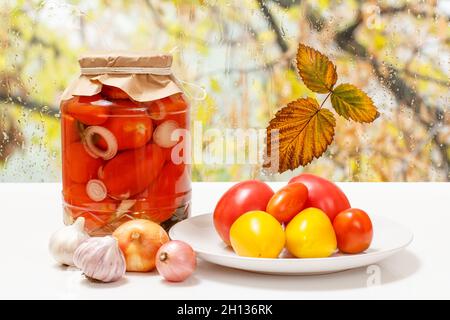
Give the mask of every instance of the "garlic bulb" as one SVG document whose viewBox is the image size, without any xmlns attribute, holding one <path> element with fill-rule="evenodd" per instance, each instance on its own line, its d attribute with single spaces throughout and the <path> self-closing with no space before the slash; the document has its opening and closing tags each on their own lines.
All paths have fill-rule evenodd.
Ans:
<svg viewBox="0 0 450 320">
<path fill-rule="evenodd" d="M 116 239 L 111 236 L 107 236 L 103 237 L 94 237 L 89 239 L 79 246 L 74 255 L 74 260 L 75 266 L 82 270 L 85 275 L 89 278 L 105 282 L 111 282 L 119 280 L 125 273 L 126 269 L 125 259 Z"/>
<path fill-rule="evenodd" d="M 73 257 L 74 252 L 82 242 L 83 242 L 90 237 L 84 230 L 85 220 L 83 217 L 79 217 L 72 225 L 66 226 L 59 230 L 54 233 L 51 237 L 49 243 L 49 250 L 54 259 L 59 263 L 65 265 L 74 266 Z"/>
</svg>

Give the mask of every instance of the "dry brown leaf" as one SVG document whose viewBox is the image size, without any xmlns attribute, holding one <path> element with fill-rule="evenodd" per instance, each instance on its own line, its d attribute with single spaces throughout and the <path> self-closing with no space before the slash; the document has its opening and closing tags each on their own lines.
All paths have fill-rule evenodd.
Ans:
<svg viewBox="0 0 450 320">
<path fill-rule="evenodd" d="M 318 93 L 327 93 L 331 91 L 337 80 L 336 68 L 332 62 L 327 57 L 316 50 L 300 43 L 297 55 L 297 65 L 298 71 L 305 85 L 311 90 Z"/>
<path fill-rule="evenodd" d="M 315 99 L 309 98 L 303 98 L 292 102 L 277 112 L 275 116 L 270 122 L 267 128 L 266 152 L 264 166 L 267 171 L 281 173 L 287 170 L 292 170 L 300 166 L 304 166 L 311 162 L 315 156 L 317 158 L 323 154 L 332 141 L 334 136 L 334 130 L 336 123 L 334 116 L 329 110 L 321 108 Z"/>
<path fill-rule="evenodd" d="M 373 103 L 372 99 L 363 91 L 359 89 L 355 86 L 350 84 L 341 84 L 334 89 L 331 95 L 331 102 L 333 107 L 339 115 L 343 116 L 346 120 L 351 119 L 358 122 L 373 122 L 379 115 L 377 109 Z"/>
</svg>

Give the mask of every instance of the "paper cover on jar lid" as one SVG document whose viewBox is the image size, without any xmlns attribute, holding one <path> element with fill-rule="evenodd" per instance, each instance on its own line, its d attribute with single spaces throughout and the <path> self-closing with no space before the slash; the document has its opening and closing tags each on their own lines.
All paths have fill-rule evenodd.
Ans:
<svg viewBox="0 0 450 320">
<path fill-rule="evenodd" d="M 67 100 L 75 96 L 91 96 L 97 94 L 101 91 L 103 85 L 113 86 L 119 88 L 129 95 L 134 100 L 140 102 L 146 102 L 161 99 L 177 93 L 181 93 L 182 91 L 171 71 L 172 59 L 172 55 L 149 55 L 132 53 L 120 54 L 111 53 L 107 54 L 95 54 L 83 57 L 79 59 L 79 63 L 81 70 L 81 74 L 66 90 L 62 96 L 61 100 Z"/>
</svg>

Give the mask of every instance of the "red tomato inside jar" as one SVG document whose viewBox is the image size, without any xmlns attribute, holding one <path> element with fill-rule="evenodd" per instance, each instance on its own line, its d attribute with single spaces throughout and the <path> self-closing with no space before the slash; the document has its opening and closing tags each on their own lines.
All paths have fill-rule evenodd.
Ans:
<svg viewBox="0 0 450 320">
<path fill-rule="evenodd" d="M 85 217 L 87 231 L 92 235 L 110 234 L 121 224 L 131 219 L 140 218 L 152 220 L 168 228 L 178 221 L 186 218 L 189 214 L 191 186 L 188 143 L 189 133 L 189 104 L 170 72 L 171 56 L 106 56 L 87 57 L 80 59 L 81 75 L 64 93 L 61 104 L 63 186 L 65 223 L 72 223 L 79 216 Z"/>
</svg>

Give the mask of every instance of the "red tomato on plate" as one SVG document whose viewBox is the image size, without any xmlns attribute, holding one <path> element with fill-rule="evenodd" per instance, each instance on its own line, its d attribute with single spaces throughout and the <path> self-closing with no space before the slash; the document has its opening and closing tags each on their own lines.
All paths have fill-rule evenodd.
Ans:
<svg viewBox="0 0 450 320">
<path fill-rule="evenodd" d="M 325 212 L 332 222 L 336 215 L 346 209 L 350 208 L 350 203 L 346 196 L 340 188 L 332 182 L 316 175 L 303 173 L 291 179 L 288 183 L 301 182 L 308 188 L 308 199 L 305 205 L 305 208 L 312 207 L 318 208 Z"/>
<path fill-rule="evenodd" d="M 344 253 L 356 254 L 364 251 L 370 247 L 373 235 L 373 229 L 371 221 L 367 213 L 362 210 L 354 208 L 350 208 L 338 214 L 335 218 L 333 224 L 337 239 L 337 244 L 340 251 Z"/>
<path fill-rule="evenodd" d="M 222 196 L 217 204 L 213 215 L 214 225 L 219 235 L 226 244 L 230 245 L 230 238 L 229 234 L 231 226 L 237 218 L 247 212 L 255 210 L 265 211 L 268 203 L 274 193 L 272 189 L 264 182 L 256 180 L 249 180 L 247 181 L 239 182 L 232 187 Z"/>
<path fill-rule="evenodd" d="M 276 218 L 280 223 L 286 223 L 288 222 L 299 213 L 302 211 L 308 198 L 308 190 L 304 184 L 300 183 L 290 183 L 275 193 L 270 200 L 267 206 L 266 212 L 270 214 Z"/>
</svg>

